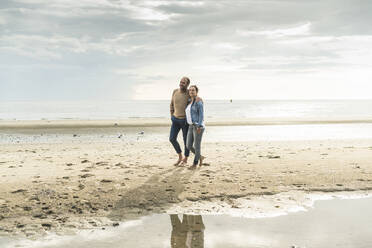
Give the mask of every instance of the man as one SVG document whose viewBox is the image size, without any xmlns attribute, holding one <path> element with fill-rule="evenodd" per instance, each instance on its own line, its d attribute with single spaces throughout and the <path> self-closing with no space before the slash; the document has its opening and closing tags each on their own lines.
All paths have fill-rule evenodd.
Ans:
<svg viewBox="0 0 372 248">
<path fill-rule="evenodd" d="M 184 76 L 180 81 L 179 85 L 179 89 L 175 89 L 173 92 L 171 101 L 170 106 L 170 111 L 172 123 L 169 139 L 177 153 L 179 155 L 177 162 L 173 165 L 178 166 L 182 161 L 182 165 L 187 164 L 187 160 L 190 152 L 186 147 L 186 141 L 188 129 L 188 125 L 186 119 L 186 115 L 185 110 L 190 100 L 190 97 L 187 89 L 190 83 L 190 79 Z M 182 130 L 184 145 L 185 152 L 184 153 L 185 158 L 182 158 L 182 151 L 178 142 L 177 137 L 180 130 Z"/>
</svg>

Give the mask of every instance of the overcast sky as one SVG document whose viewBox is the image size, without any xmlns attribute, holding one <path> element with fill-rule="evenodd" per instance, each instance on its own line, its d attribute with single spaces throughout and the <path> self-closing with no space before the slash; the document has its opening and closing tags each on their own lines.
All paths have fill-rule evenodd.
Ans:
<svg viewBox="0 0 372 248">
<path fill-rule="evenodd" d="M 115 0 L 0 0 L 0 100 L 67 100 L 168 99 L 182 76 L 189 76 L 193 84 L 199 85 L 201 96 L 207 99 L 349 99 L 372 98 L 372 0 L 250 0 L 177 1 Z"/>
</svg>

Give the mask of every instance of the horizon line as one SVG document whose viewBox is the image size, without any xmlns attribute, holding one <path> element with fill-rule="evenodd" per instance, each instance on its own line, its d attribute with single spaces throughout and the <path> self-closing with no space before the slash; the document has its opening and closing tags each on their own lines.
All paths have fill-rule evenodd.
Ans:
<svg viewBox="0 0 372 248">
<path fill-rule="evenodd" d="M 204 98 L 204 100 L 211 101 L 231 101 L 229 100 L 236 101 L 334 101 L 343 100 L 343 101 L 347 100 L 351 101 L 368 100 L 372 100 L 372 98 L 303 98 L 305 99 L 293 98 L 281 99 L 279 98 L 269 99 L 261 98 L 254 99 L 238 98 Z M 102 99 L 91 99 L 69 100 L 63 100 L 59 99 L 53 100 L 47 99 L 49 100 L 0 100 L 1 103 L 10 102 L 87 102 L 96 101 L 100 102 L 102 101 L 109 102 L 132 101 L 166 101 L 170 100 L 170 98 L 168 99 L 116 99 L 112 100 Z"/>
</svg>

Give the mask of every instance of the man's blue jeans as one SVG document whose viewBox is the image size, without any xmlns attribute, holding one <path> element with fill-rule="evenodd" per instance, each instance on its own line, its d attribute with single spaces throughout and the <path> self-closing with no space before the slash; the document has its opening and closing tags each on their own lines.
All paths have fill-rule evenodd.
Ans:
<svg viewBox="0 0 372 248">
<path fill-rule="evenodd" d="M 171 119 L 172 121 L 169 140 L 172 144 L 174 148 L 178 154 L 182 152 L 182 151 L 178 142 L 177 139 L 178 134 L 181 129 L 182 131 L 183 138 L 185 150 L 184 154 L 186 158 L 187 156 L 188 158 L 190 151 L 186 146 L 186 142 L 189 125 L 187 123 L 186 119 L 179 119 L 175 117 L 172 115 Z"/>
</svg>

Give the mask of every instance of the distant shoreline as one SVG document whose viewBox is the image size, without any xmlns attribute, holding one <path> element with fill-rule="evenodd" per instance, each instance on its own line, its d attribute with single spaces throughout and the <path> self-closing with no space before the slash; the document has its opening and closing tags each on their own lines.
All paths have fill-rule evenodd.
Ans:
<svg viewBox="0 0 372 248">
<path fill-rule="evenodd" d="M 74 119 L 62 120 L 0 120 L 0 129 L 26 129 L 49 128 L 102 128 L 125 127 L 165 127 L 170 125 L 170 120 L 166 118 L 133 118 L 131 119 L 105 120 L 78 120 Z M 206 123 L 207 126 L 238 126 L 271 125 L 294 125 L 317 124 L 365 124 L 372 123 L 372 117 L 369 119 L 350 119 L 332 118 L 322 119 L 298 118 L 294 119 L 282 118 L 260 118 L 250 119 L 246 118 L 234 119 L 209 119 Z"/>
</svg>

